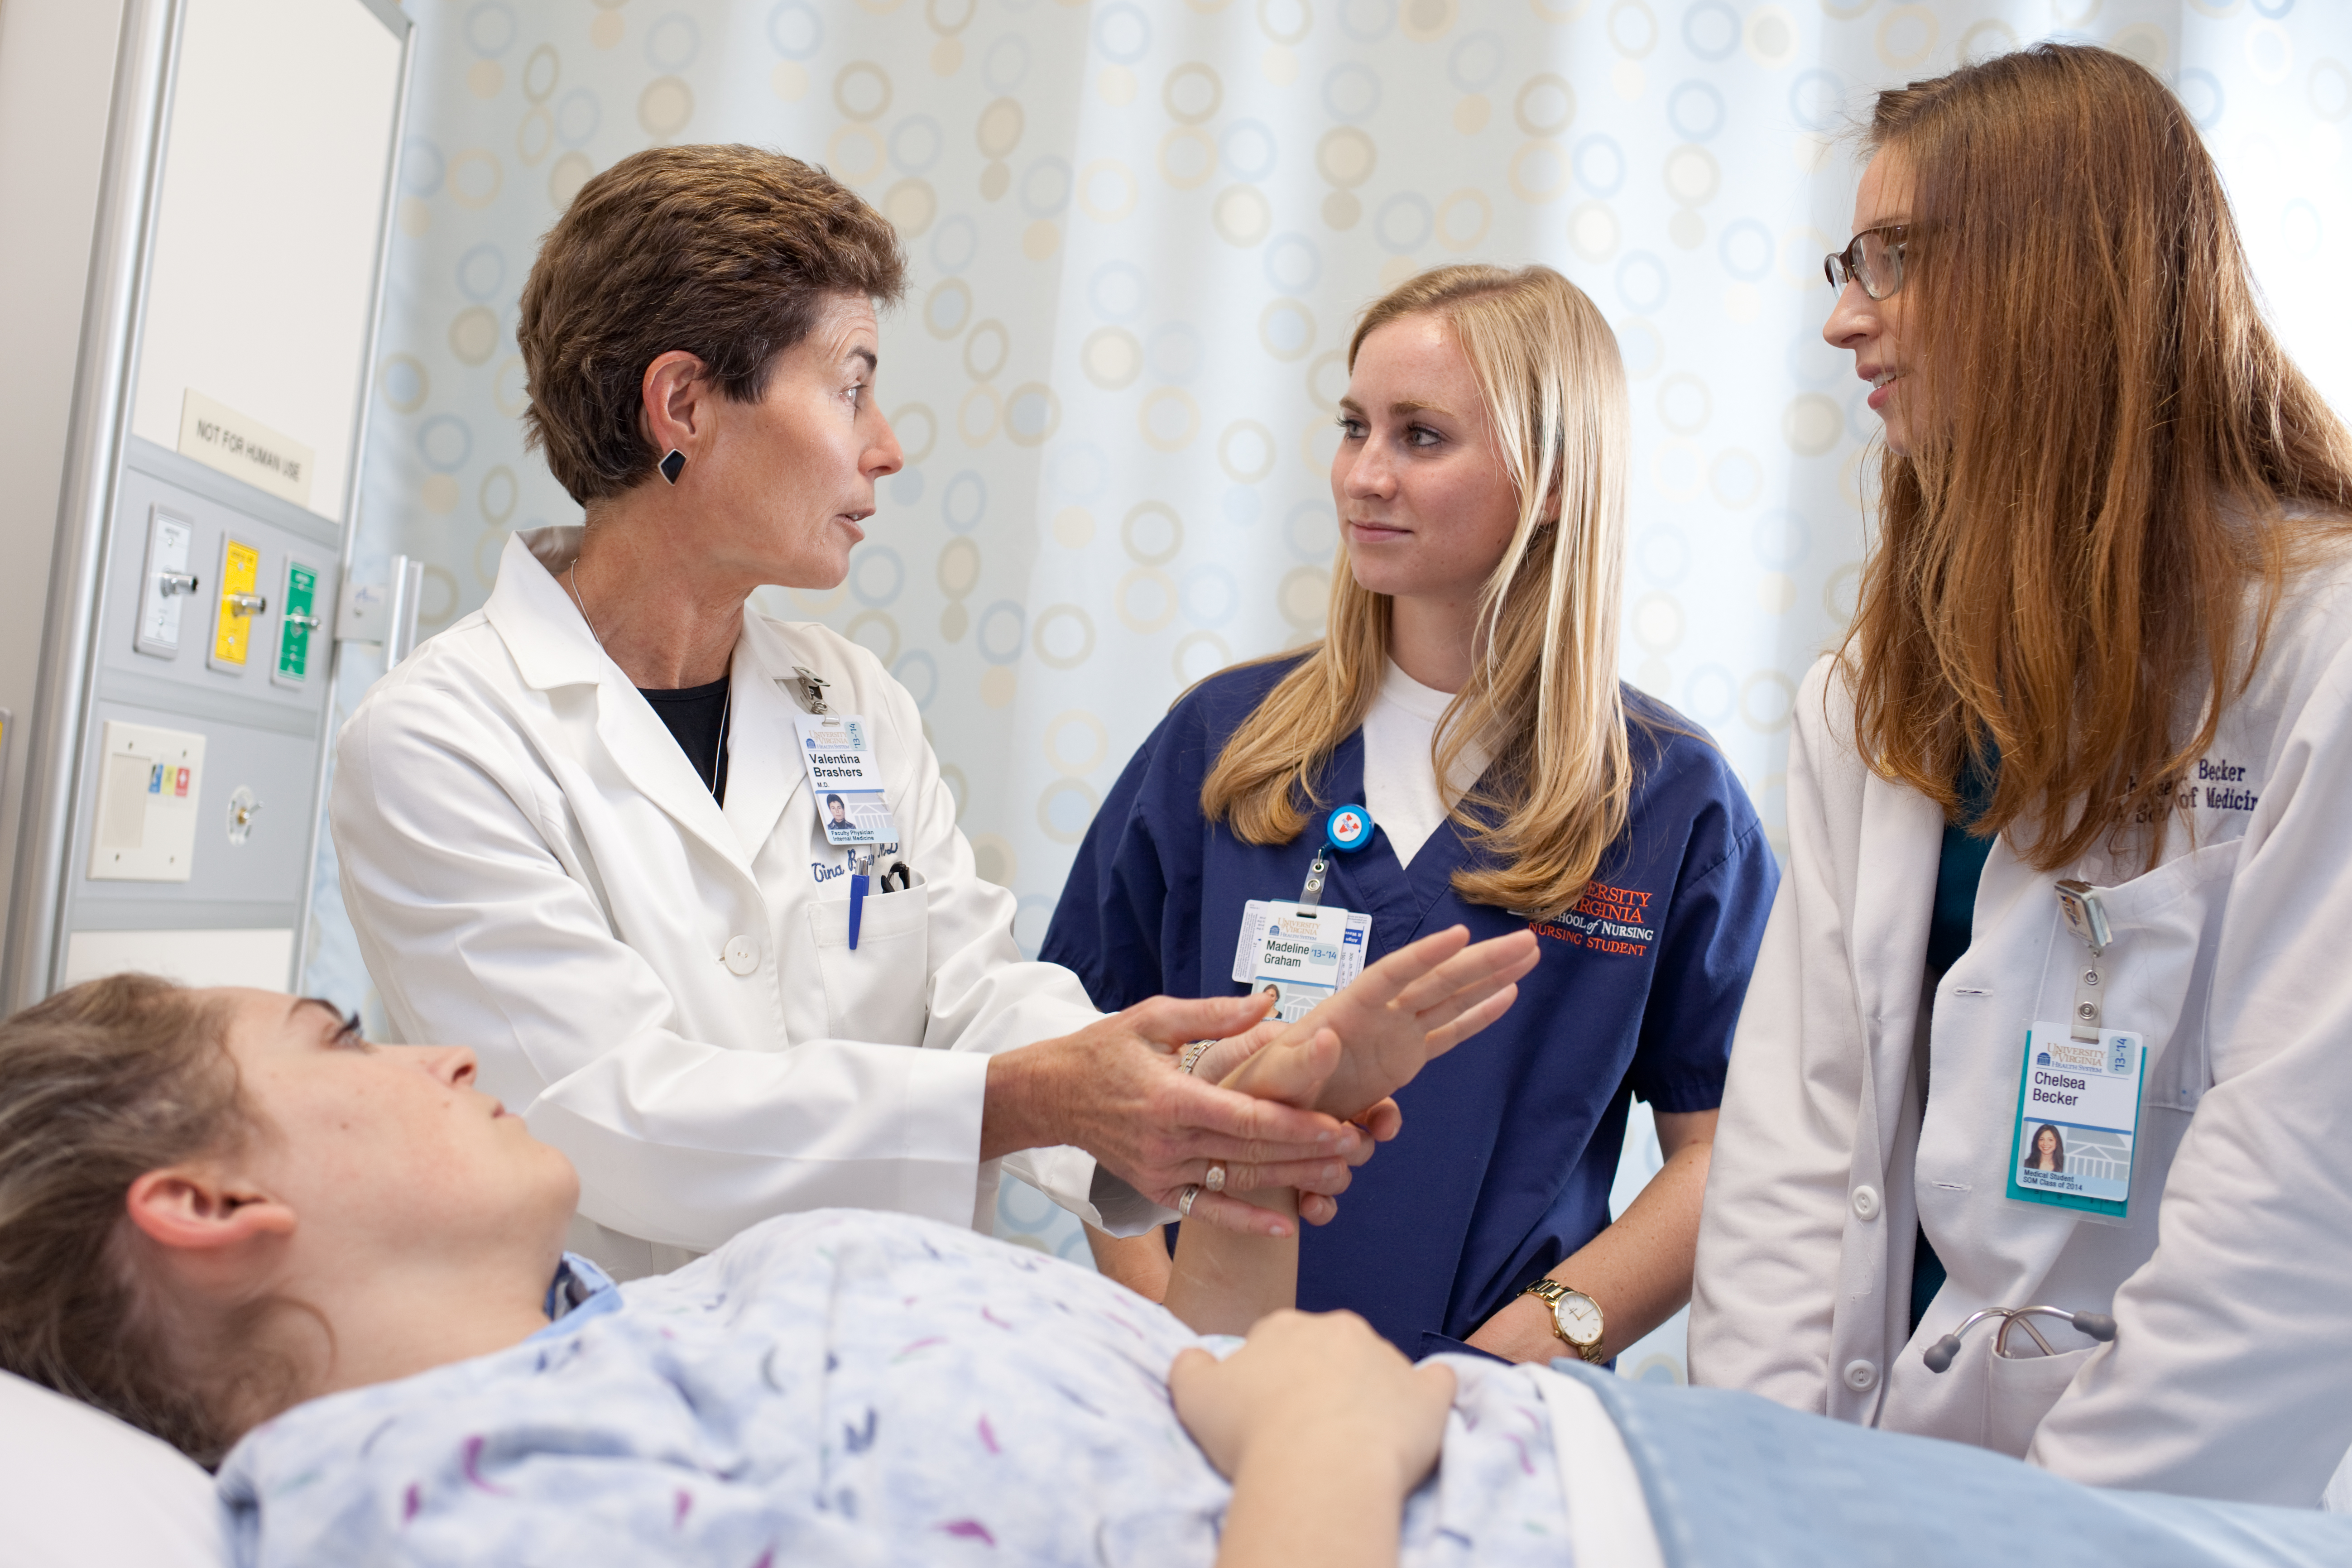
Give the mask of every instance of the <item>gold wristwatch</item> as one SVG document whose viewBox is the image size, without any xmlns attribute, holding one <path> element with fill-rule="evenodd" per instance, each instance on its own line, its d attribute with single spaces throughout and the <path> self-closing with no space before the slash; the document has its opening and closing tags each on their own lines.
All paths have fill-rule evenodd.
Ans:
<svg viewBox="0 0 2352 1568">
<path fill-rule="evenodd" d="M 1538 1298 L 1549 1307 L 1554 1332 L 1587 1363 L 1601 1364 L 1605 1359 L 1601 1348 L 1604 1331 L 1601 1310 L 1591 1297 L 1550 1278 L 1542 1278 L 1532 1284 L 1522 1293 Z"/>
</svg>

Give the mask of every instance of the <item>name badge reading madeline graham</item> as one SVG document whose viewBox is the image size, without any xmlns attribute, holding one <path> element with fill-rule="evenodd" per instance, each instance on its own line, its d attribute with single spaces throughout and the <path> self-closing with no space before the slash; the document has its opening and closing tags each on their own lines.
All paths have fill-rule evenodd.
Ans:
<svg viewBox="0 0 2352 1568">
<path fill-rule="evenodd" d="M 886 802 L 880 767 L 871 747 L 871 729 L 859 714 L 829 713 L 795 715 L 793 722 L 825 839 L 834 846 L 877 846 L 897 844 L 900 838 Z"/>
<path fill-rule="evenodd" d="M 1274 1020 L 1297 1022 L 1318 1002 L 1350 982 L 1361 971 L 1371 917 L 1321 903 L 1333 851 L 1355 852 L 1371 842 L 1374 826 L 1367 809 L 1353 804 L 1340 805 L 1327 816 L 1324 845 L 1314 855 L 1297 900 L 1283 904 L 1254 900 L 1245 903 L 1232 978 L 1275 997 Z"/>
<path fill-rule="evenodd" d="M 1351 982 L 1362 969 L 1371 916 L 1330 906 L 1305 907 L 1297 904 L 1250 900 L 1245 905 L 1232 979 L 1260 992 L 1271 986 L 1277 1001 L 1272 1018 L 1287 1024 L 1303 1016 L 1318 1002 Z"/>
</svg>

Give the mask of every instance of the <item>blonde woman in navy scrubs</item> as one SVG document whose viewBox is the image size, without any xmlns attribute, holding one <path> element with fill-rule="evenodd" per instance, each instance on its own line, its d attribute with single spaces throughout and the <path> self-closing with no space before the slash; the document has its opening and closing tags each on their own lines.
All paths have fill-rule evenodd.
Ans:
<svg viewBox="0 0 2352 1568">
<path fill-rule="evenodd" d="M 1694 725 L 1616 679 L 1627 421 L 1622 360 L 1593 303 L 1555 271 L 1459 266 L 1421 274 L 1371 307 L 1355 332 L 1330 482 L 1342 529 L 1325 641 L 1309 650 L 1224 670 L 1187 692 L 1131 761 L 1087 837 L 1042 952 L 1076 973 L 1103 1008 L 1160 993 L 1204 997 L 1264 987 L 1265 923 L 1296 912 L 1318 858 L 1328 930 L 1355 929 L 1365 962 L 1457 922 L 1480 938 L 1532 928 L 1543 952 L 1507 1017 L 1429 1068 L 1399 1098 L 1411 1132 L 1358 1173 L 1341 1217 L 1303 1237 L 1298 1304 L 1355 1310 L 1410 1354 L 1466 1342 L 1510 1360 L 1606 1359 L 1671 1315 L 1688 1297 L 1700 1199 L 1732 1032 L 1778 878 L 1754 811 L 1726 763 Z M 1607 1204 L 1633 1095 L 1654 1110 L 1666 1164 L 1614 1226 Z M 1125 1241 L 1093 1237 L 1105 1268 L 1152 1296 L 1165 1288 L 1165 1244 L 1151 1233 Z"/>
</svg>

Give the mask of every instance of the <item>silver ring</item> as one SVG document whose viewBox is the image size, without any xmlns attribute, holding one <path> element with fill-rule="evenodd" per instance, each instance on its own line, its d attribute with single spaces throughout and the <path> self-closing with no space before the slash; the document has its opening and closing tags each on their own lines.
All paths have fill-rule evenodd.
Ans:
<svg viewBox="0 0 2352 1568">
<path fill-rule="evenodd" d="M 1188 1218 L 1202 1190 L 1199 1185 L 1188 1184 L 1180 1194 L 1175 1209 L 1181 1218 Z"/>
<path fill-rule="evenodd" d="M 1207 1166 L 1203 1184 L 1207 1192 L 1220 1193 L 1224 1190 L 1227 1179 L 1227 1170 L 1223 1163 L 1213 1162 Z"/>
</svg>

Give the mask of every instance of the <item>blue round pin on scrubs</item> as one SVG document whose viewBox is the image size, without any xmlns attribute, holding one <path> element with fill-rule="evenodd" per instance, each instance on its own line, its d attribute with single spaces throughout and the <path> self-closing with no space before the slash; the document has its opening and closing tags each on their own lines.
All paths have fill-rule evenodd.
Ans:
<svg viewBox="0 0 2352 1568">
<path fill-rule="evenodd" d="M 1369 811 L 1360 805 L 1345 805 L 1335 809 L 1328 818 L 1326 835 L 1328 845 L 1343 851 L 1355 851 L 1370 842 L 1374 826 Z"/>
<path fill-rule="evenodd" d="M 1360 849 L 1370 841 L 1375 826 L 1369 811 L 1360 805 L 1349 804 L 1335 808 L 1326 820 L 1326 843 L 1315 853 L 1297 903 L 1309 909 L 1318 906 L 1328 871 L 1328 851 L 1335 848 L 1347 853 Z"/>
</svg>

